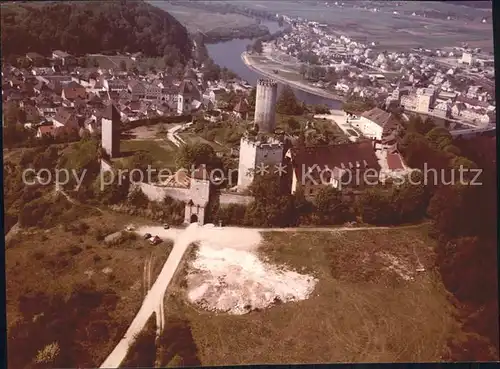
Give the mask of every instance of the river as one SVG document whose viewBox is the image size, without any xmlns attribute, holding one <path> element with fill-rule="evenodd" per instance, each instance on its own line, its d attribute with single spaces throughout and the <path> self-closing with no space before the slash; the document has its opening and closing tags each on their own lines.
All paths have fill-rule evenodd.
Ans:
<svg viewBox="0 0 500 369">
<path fill-rule="evenodd" d="M 214 62 L 222 67 L 225 67 L 235 72 L 243 79 L 255 86 L 257 79 L 264 77 L 247 67 L 241 58 L 241 54 L 246 51 L 247 46 L 253 42 L 253 39 L 235 39 L 229 41 L 206 45 L 209 55 L 214 61 Z M 307 104 L 320 104 L 329 106 L 330 108 L 337 109 L 341 107 L 341 102 L 336 100 L 329 99 L 300 90 L 292 88 L 296 97 Z M 277 22 L 269 21 L 262 21 L 260 25 L 265 25 L 269 30 L 272 33 L 282 29 Z M 283 87 L 282 83 L 278 83 L 278 94 Z"/>
</svg>

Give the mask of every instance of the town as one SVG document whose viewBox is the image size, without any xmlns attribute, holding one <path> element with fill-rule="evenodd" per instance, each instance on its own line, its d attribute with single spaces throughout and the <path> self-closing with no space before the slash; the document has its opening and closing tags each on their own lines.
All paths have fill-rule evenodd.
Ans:
<svg viewBox="0 0 500 369">
<path fill-rule="evenodd" d="M 388 52 L 379 48 L 375 42 L 366 44 L 352 40 L 326 24 L 283 16 L 284 20 L 293 25 L 290 32 L 265 45 L 270 48 L 264 53 L 279 63 L 300 65 L 299 72 L 315 86 L 329 90 L 343 96 L 351 94 L 386 102 L 387 106 L 401 106 L 407 111 L 454 120 L 469 127 L 488 128 L 495 124 L 494 62 L 492 53 L 482 53 L 479 48 L 459 47 L 451 47 L 432 50 L 421 48 L 397 52 Z"/>
</svg>

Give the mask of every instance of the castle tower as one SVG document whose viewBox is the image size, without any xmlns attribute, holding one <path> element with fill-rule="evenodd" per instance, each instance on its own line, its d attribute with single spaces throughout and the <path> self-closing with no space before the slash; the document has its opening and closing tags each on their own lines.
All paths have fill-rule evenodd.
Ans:
<svg viewBox="0 0 500 369">
<path fill-rule="evenodd" d="M 120 155 L 120 132 L 121 118 L 120 113 L 114 104 L 110 103 L 106 108 L 104 113 L 102 117 L 101 130 L 102 135 L 101 142 L 101 146 L 110 157 L 111 158 L 116 157 Z"/>
<path fill-rule="evenodd" d="M 269 133 L 274 131 L 275 127 L 276 104 L 277 98 L 277 83 L 274 81 L 266 79 L 259 79 L 257 83 L 255 113 L 254 121 L 259 127 L 259 132 Z"/>
<path fill-rule="evenodd" d="M 185 208 L 184 224 L 197 223 L 201 225 L 205 224 L 205 210 L 208 204 L 210 197 L 210 179 L 206 170 L 205 166 L 201 166 L 192 173 L 191 177 L 189 193 L 189 199 L 186 203 Z"/>
<path fill-rule="evenodd" d="M 266 141 L 259 141 L 253 138 L 245 136 L 241 138 L 239 156 L 238 179 L 238 190 L 244 190 L 252 183 L 257 171 L 260 166 L 267 166 L 267 173 L 275 173 L 276 170 L 275 165 L 281 164 L 283 160 L 283 156 L 284 144 L 277 140 L 269 137 Z"/>
</svg>

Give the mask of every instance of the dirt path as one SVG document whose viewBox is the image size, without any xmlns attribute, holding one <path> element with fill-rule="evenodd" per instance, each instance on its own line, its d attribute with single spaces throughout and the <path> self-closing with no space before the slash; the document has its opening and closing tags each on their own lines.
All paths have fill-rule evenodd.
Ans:
<svg viewBox="0 0 500 369">
<path fill-rule="evenodd" d="M 100 368 L 118 368 L 124 359 L 130 346 L 134 342 L 134 337 L 142 331 L 147 321 L 152 314 L 156 312 L 162 313 L 163 309 L 162 306 L 165 293 L 168 286 L 185 252 L 188 248 L 192 241 L 193 235 L 189 228 L 184 231 L 175 239 L 173 248 L 158 277 L 152 287 L 148 292 L 138 312 L 129 327 L 124 336 L 102 364 Z M 162 317 L 157 316 L 157 322 L 162 321 Z"/>
<path fill-rule="evenodd" d="M 176 125 L 168 130 L 167 135 L 168 140 L 170 140 L 175 146 L 179 147 L 183 144 L 185 144 L 185 142 L 177 133 L 178 131 L 184 127 L 184 125 Z"/>
<path fill-rule="evenodd" d="M 55 191 L 56 193 L 60 193 L 71 203 L 75 205 L 82 206 L 88 206 L 90 205 L 85 205 L 69 196 L 65 191 L 61 189 L 62 188 L 56 185 Z M 97 207 L 93 206 L 90 206 L 102 214 L 105 212 L 103 210 Z"/>
</svg>

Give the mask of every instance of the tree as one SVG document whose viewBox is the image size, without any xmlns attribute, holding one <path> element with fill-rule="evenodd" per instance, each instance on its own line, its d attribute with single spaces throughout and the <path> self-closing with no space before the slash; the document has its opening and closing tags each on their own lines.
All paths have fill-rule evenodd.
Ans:
<svg viewBox="0 0 500 369">
<path fill-rule="evenodd" d="M 245 224 L 255 226 L 276 226 L 281 227 L 295 225 L 297 220 L 297 215 L 294 210 L 294 200 L 293 196 L 286 194 L 283 190 L 281 179 L 278 175 L 268 174 L 266 175 L 256 175 L 250 187 L 250 194 L 254 197 L 254 201 L 247 207 L 244 220 Z"/>
<path fill-rule="evenodd" d="M 300 129 L 301 127 L 300 122 L 298 121 L 293 117 L 289 117 L 286 121 L 287 124 L 290 129 L 290 130 L 295 131 Z"/>
<path fill-rule="evenodd" d="M 263 47 L 261 39 L 258 39 L 253 43 L 252 47 L 252 51 L 256 53 L 261 54 L 263 51 Z"/>
<path fill-rule="evenodd" d="M 252 110 L 255 108 L 256 96 L 256 87 L 253 87 L 251 90 L 247 100 L 250 110 Z"/>
<path fill-rule="evenodd" d="M 306 74 L 307 74 L 308 70 L 307 66 L 305 64 L 301 64 L 300 67 L 299 71 L 302 77 L 305 78 Z"/>
<path fill-rule="evenodd" d="M 452 137 L 450 133 L 447 129 L 440 127 L 435 127 L 426 133 L 425 137 L 435 149 L 442 150 L 446 147 L 450 145 L 452 141 Z"/>
<path fill-rule="evenodd" d="M 303 107 L 297 100 L 293 91 L 291 87 L 287 85 L 285 85 L 279 98 L 276 104 L 276 111 L 281 114 L 292 115 L 301 115 L 304 111 Z"/>
<path fill-rule="evenodd" d="M 393 206 L 391 192 L 388 192 L 382 188 L 371 188 L 362 193 L 357 200 L 357 209 L 364 222 L 376 225 L 386 225 L 395 223 L 395 210 Z"/>
<path fill-rule="evenodd" d="M 181 147 L 178 151 L 176 158 L 176 167 L 179 169 L 191 169 L 192 167 L 196 168 L 204 163 L 208 169 L 216 167 L 219 167 L 220 161 L 217 157 L 215 151 L 211 145 L 203 143 L 197 143 L 193 145 L 189 144 L 181 146 Z"/>
<path fill-rule="evenodd" d="M 424 183 L 422 172 L 413 172 L 406 177 L 402 185 L 393 189 L 392 197 L 392 201 L 394 205 L 395 216 L 395 220 L 399 223 L 418 221 L 425 216 L 429 199 L 428 191 Z"/>
<path fill-rule="evenodd" d="M 138 208 L 146 208 L 149 203 L 149 199 L 147 197 L 139 187 L 138 187 L 129 193 L 128 198 L 128 202 L 132 205 Z"/>
<path fill-rule="evenodd" d="M 317 114 L 330 114 L 330 109 L 325 105 L 314 105 L 313 108 L 314 113 Z"/>
<path fill-rule="evenodd" d="M 316 195 L 315 200 L 316 209 L 322 224 L 337 224 L 344 223 L 348 218 L 348 208 L 344 202 L 342 201 L 341 192 L 331 186 L 323 186 Z"/>
<path fill-rule="evenodd" d="M 37 353 L 35 360 L 36 364 L 49 365 L 54 365 L 60 354 L 60 348 L 58 342 L 54 342 L 48 345 L 47 345 Z"/>
<path fill-rule="evenodd" d="M 462 236 L 469 235 L 468 217 L 464 211 L 465 199 L 467 187 L 456 183 L 456 185 L 446 186 L 442 186 L 436 190 L 430 201 L 427 212 L 434 221 L 435 226 L 439 233 L 448 238 L 453 238 L 462 235 Z"/>
<path fill-rule="evenodd" d="M 96 53 L 133 52 L 140 51 L 149 56 L 162 56 L 166 46 L 172 46 L 172 53 L 181 64 L 191 58 L 192 44 L 187 31 L 176 19 L 166 12 L 159 10 L 150 4 L 142 2 L 131 4 L 121 1 L 109 3 L 102 6 L 92 2 L 72 2 L 55 5 L 50 2 L 39 7 L 27 7 L 22 3 L 14 4 L 1 14 L 2 30 L 2 55 L 24 55 L 30 51 L 42 53 L 49 49 L 58 49 L 65 50 L 74 55 L 82 55 Z"/>
</svg>

